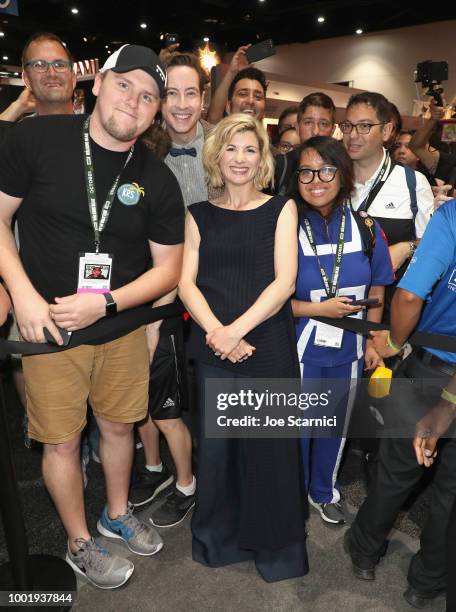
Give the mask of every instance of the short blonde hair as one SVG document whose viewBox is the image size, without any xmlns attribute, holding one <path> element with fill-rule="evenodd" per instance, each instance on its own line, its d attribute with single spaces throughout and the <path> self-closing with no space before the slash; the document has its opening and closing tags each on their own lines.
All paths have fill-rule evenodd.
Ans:
<svg viewBox="0 0 456 612">
<path fill-rule="evenodd" d="M 244 132 L 253 132 L 258 139 L 260 154 L 260 162 L 257 174 L 254 179 L 254 187 L 260 191 L 273 182 L 274 174 L 274 163 L 270 148 L 269 138 L 265 129 L 261 123 L 253 117 L 242 113 L 237 113 L 224 118 L 215 126 L 206 139 L 203 149 L 203 163 L 208 185 L 213 188 L 223 187 L 224 183 L 220 167 L 220 161 L 227 145 L 228 145 L 236 134 Z"/>
</svg>

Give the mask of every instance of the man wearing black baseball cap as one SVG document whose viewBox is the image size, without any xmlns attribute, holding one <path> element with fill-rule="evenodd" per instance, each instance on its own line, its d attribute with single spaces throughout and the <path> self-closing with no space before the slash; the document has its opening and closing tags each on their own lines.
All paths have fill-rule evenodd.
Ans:
<svg viewBox="0 0 456 612">
<path fill-rule="evenodd" d="M 137 69 L 141 69 L 150 75 L 156 82 L 158 86 L 161 98 L 165 96 L 166 74 L 164 67 L 162 66 L 158 57 L 153 50 L 142 46 L 125 44 L 121 47 L 109 57 L 99 72 L 104 73 L 109 70 L 118 73 L 125 73 Z"/>
<path fill-rule="evenodd" d="M 93 91 L 98 98 L 92 115 L 37 117 L 34 121 L 12 127 L 0 153 L 0 274 L 9 288 L 22 337 L 29 342 L 45 342 L 44 328 L 62 345 L 59 328 L 73 333 L 67 350 L 23 358 L 30 437 L 43 443 L 43 476 L 68 535 L 67 561 L 75 571 L 100 588 L 115 588 L 125 583 L 134 571 L 133 562 L 100 549 L 88 530 L 85 517 L 79 450 L 81 432 L 86 422 L 86 405 L 89 398 L 101 432 L 100 454 L 106 480 L 107 502 L 97 526 L 102 535 L 123 540 L 131 551 L 140 555 L 154 555 L 164 544 L 153 528 L 137 519 L 128 505 L 128 492 L 133 452 L 133 424 L 147 416 L 149 364 L 145 327 L 135 323 L 134 307 L 156 301 L 176 287 L 180 273 L 182 250 L 184 210 L 180 189 L 172 172 L 137 139 L 155 120 L 167 77 L 155 53 L 145 47 L 126 45 L 111 56 L 95 79 Z M 19 257 L 10 229 L 11 218 L 17 213 L 21 252 Z M 84 271 L 100 264 L 110 274 L 88 281 Z"/>
</svg>

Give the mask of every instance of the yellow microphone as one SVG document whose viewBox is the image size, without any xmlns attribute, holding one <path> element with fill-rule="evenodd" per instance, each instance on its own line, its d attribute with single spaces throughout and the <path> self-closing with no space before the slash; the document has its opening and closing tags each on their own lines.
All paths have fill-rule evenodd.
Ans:
<svg viewBox="0 0 456 612">
<path fill-rule="evenodd" d="M 390 392 L 391 386 L 392 374 L 392 370 L 389 368 L 378 366 L 372 374 L 369 381 L 368 386 L 368 393 L 370 397 L 377 399 L 381 399 L 388 396 Z"/>
</svg>

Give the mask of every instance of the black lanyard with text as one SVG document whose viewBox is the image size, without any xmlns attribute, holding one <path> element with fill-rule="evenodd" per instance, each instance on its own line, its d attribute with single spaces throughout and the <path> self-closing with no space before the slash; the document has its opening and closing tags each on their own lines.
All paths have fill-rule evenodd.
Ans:
<svg viewBox="0 0 456 612">
<path fill-rule="evenodd" d="M 332 298 L 336 297 L 337 293 L 339 279 L 344 245 L 346 218 L 345 203 L 342 208 L 341 219 L 340 225 L 334 265 L 332 275 L 331 284 L 330 286 L 328 277 L 319 259 L 316 245 L 311 225 L 307 217 L 304 216 L 304 228 L 306 232 L 309 243 L 317 259 L 318 264 L 321 276 L 328 298 Z"/>
<path fill-rule="evenodd" d="M 108 193 L 101 212 L 101 217 L 98 221 L 98 215 L 93 163 L 90 143 L 89 128 L 90 117 L 85 120 L 83 127 L 83 142 L 84 164 L 86 187 L 90 214 L 94 231 L 95 245 L 95 252 L 99 254 L 100 242 L 100 236 L 105 227 L 108 220 L 117 188 L 121 175 L 132 157 L 134 149 L 134 144 L 130 149 L 129 153 L 125 162 Z"/>
<path fill-rule="evenodd" d="M 385 155 L 385 159 L 379 172 L 374 182 L 367 195 L 363 201 L 358 208 L 358 211 L 363 211 L 367 212 L 384 183 L 388 177 L 394 166 L 391 160 L 388 150 Z"/>
</svg>

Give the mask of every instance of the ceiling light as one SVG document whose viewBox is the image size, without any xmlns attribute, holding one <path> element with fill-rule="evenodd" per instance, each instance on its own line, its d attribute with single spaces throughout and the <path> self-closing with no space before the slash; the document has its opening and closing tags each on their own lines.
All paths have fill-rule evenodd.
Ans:
<svg viewBox="0 0 456 612">
<path fill-rule="evenodd" d="M 71 13 L 76 15 L 77 14 L 79 13 L 79 9 L 74 7 L 74 8 L 71 9 Z"/>
<path fill-rule="evenodd" d="M 323 16 L 319 16 L 317 19 L 318 22 L 320 23 L 324 23 L 325 21 L 325 17 Z"/>
<path fill-rule="evenodd" d="M 86 38 L 84 35 L 83 40 L 84 42 L 88 42 L 87 36 Z"/>
<path fill-rule="evenodd" d="M 356 31 L 356 34 L 359 35 L 363 33 L 363 30 L 360 28 L 359 27 Z"/>
<path fill-rule="evenodd" d="M 111 52 L 108 48 L 107 53 L 110 54 L 111 54 Z"/>
<path fill-rule="evenodd" d="M 148 27 L 147 23 L 143 22 L 140 24 L 140 28 L 142 29 L 146 29 Z"/>
<path fill-rule="evenodd" d="M 203 40 L 205 42 L 209 42 L 210 38 L 209 40 L 209 37 L 204 37 Z"/>
<path fill-rule="evenodd" d="M 108 49 L 110 47 L 107 45 L 105 45 L 105 49 Z"/>
<path fill-rule="evenodd" d="M 5 61 L 7 61 L 9 59 L 8 56 L 5 55 L 1 58 Z"/>
<path fill-rule="evenodd" d="M 4 37 L 5 35 L 6 34 L 2 31 L 0 31 L 0 37 Z"/>
<path fill-rule="evenodd" d="M 14 76 L 19 76 L 19 72 L 14 72 Z"/>
</svg>

